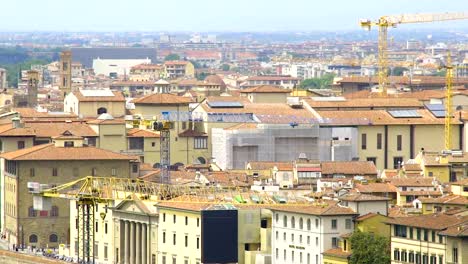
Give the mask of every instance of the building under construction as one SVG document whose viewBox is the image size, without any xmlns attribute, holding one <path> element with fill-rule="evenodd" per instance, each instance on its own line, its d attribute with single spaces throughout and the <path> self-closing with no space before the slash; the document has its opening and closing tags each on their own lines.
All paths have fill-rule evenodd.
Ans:
<svg viewBox="0 0 468 264">
<path fill-rule="evenodd" d="M 357 156 L 357 128 L 353 127 L 328 127 L 316 125 L 260 124 L 250 124 L 232 127 L 227 129 L 219 128 L 212 128 L 212 134 L 213 156 L 216 160 L 216 164 L 222 169 L 244 169 L 247 163 L 251 161 L 291 161 L 295 160 L 300 156 L 306 157 L 313 160 L 351 160 Z"/>
</svg>

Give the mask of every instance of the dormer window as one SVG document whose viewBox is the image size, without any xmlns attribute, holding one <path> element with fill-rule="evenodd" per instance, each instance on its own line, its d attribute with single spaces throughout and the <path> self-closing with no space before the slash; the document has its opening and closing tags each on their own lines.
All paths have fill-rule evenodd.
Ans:
<svg viewBox="0 0 468 264">
<path fill-rule="evenodd" d="M 74 141 L 65 141 L 64 143 L 64 147 L 74 147 Z"/>
</svg>

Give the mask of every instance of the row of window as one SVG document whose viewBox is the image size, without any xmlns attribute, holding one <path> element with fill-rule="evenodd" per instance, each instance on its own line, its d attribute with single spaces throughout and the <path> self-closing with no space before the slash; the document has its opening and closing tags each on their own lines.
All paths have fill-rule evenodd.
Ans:
<svg viewBox="0 0 468 264">
<path fill-rule="evenodd" d="M 52 243 L 58 243 L 59 239 L 58 240 L 58 235 L 54 234 L 50 234 L 49 237 L 49 242 Z M 38 243 L 38 236 L 35 234 L 31 234 L 29 237 L 29 243 Z"/>
<path fill-rule="evenodd" d="M 167 261 L 167 256 L 165 254 L 167 253 L 162 253 L 163 255 L 162 254 L 162 258 L 161 260 L 162 264 L 168 264 Z M 178 256 L 174 255 L 172 257 L 172 264 L 177 264 L 177 257 Z M 183 263 L 185 264 L 189 264 L 189 260 L 186 256 Z M 196 264 L 200 264 L 200 260 L 198 258 L 195 263 Z M 155 264 L 155 260 L 151 262 L 153 263 L 151 264 Z"/>
<path fill-rule="evenodd" d="M 79 177 L 79 168 L 72 168 L 72 175 L 75 177 Z M 51 171 L 51 175 L 54 176 L 59 176 L 58 169 L 59 168 L 52 168 Z M 93 176 L 97 176 L 97 168 L 92 168 L 91 171 L 91 175 Z M 111 176 L 116 176 L 117 174 L 117 170 L 116 168 L 112 168 L 111 171 Z M 30 177 L 34 177 L 35 175 L 35 168 L 30 168 Z M 132 171 L 135 173 L 134 169 L 132 167 Z"/>
<path fill-rule="evenodd" d="M 37 217 L 39 211 L 39 216 L 42 217 L 48 217 L 49 215 L 49 211 L 45 210 L 40 211 L 36 210 L 31 206 L 28 209 L 28 217 Z M 56 206 L 52 206 L 50 212 L 50 217 L 58 217 L 59 215 L 59 208 Z"/>
<path fill-rule="evenodd" d="M 187 247 L 188 247 L 189 243 L 189 239 L 187 234 L 185 234 L 184 237 L 184 246 Z M 172 236 L 172 244 L 175 245 L 177 244 L 177 237 L 176 233 L 173 233 Z M 162 243 L 165 244 L 167 239 L 166 238 L 166 231 L 163 231 L 162 234 Z M 196 248 L 199 249 L 200 247 L 200 237 L 197 236 L 196 239 Z"/>
<path fill-rule="evenodd" d="M 291 250 L 290 255 L 289 253 L 292 262 L 295 263 L 304 263 L 311 264 L 311 258 L 310 253 L 307 253 L 305 261 L 303 258 L 303 252 L 299 252 L 299 253 L 298 259 L 296 259 L 296 255 L 294 250 Z M 288 257 L 288 253 L 286 249 L 284 249 L 283 252 L 283 260 L 286 261 L 287 261 Z M 279 250 L 277 247 L 275 250 L 275 258 L 278 259 L 280 258 L 279 254 Z M 319 264 L 319 256 L 317 253 L 315 256 L 315 263 L 313 264 Z"/>
<path fill-rule="evenodd" d="M 425 253 L 421 254 L 420 252 L 409 251 L 409 252 L 405 250 L 400 251 L 399 249 L 395 249 L 393 253 L 393 259 L 396 261 L 407 263 L 426 264 L 444 264 L 444 256 L 442 255 L 436 256 L 438 255 L 433 254 L 429 256 L 429 255 Z M 457 261 L 454 261 L 454 263 L 457 263 L 458 259 L 458 257 L 457 256 Z M 458 256 L 458 251 L 457 254 Z"/>
<path fill-rule="evenodd" d="M 397 157 L 393 157 L 393 168 L 395 169 L 399 169 L 401 166 L 403 162 L 403 157 L 399 156 L 395 156 Z M 377 157 L 367 157 L 366 160 L 372 162 L 376 165 L 377 163 Z"/>
<path fill-rule="evenodd" d="M 361 148 L 362 150 L 366 150 L 367 148 L 367 134 L 363 133 L 362 135 L 361 133 Z M 382 135 L 381 133 L 377 133 L 377 138 L 376 146 L 378 150 L 382 149 Z M 397 151 L 401 151 L 402 149 L 402 135 L 397 135 L 397 139 L 396 137 L 397 143 Z"/>
<path fill-rule="evenodd" d="M 336 219 L 332 219 L 331 222 L 331 228 L 333 229 L 337 229 L 338 227 L 338 220 Z M 351 229 L 352 227 L 352 220 L 350 219 L 346 219 L 345 222 L 345 228 L 347 229 Z M 296 228 L 296 220 L 294 216 L 292 216 L 290 220 L 290 227 L 292 228 Z M 288 219 L 286 215 L 284 215 L 283 218 L 283 227 L 288 227 Z M 302 217 L 300 217 L 299 220 L 299 229 L 304 229 L 304 221 Z M 311 220 L 307 218 L 307 230 L 311 231 Z M 317 217 L 315 220 L 315 227 L 318 228 L 320 220 Z M 275 214 L 275 220 L 278 224 L 279 218 L 279 214 Z"/>
<path fill-rule="evenodd" d="M 399 237 L 413 239 L 426 241 L 430 241 L 434 243 L 438 243 L 443 244 L 444 242 L 443 236 L 439 235 L 436 234 L 436 231 L 432 230 L 432 231 L 426 229 L 416 228 L 399 225 L 395 225 L 394 228 L 394 235 L 395 237 Z"/>
<path fill-rule="evenodd" d="M 283 240 L 285 243 L 287 239 L 287 235 L 286 232 L 283 232 Z M 317 237 L 315 237 L 315 245 L 318 246 L 319 246 L 319 238 Z M 299 243 L 302 244 L 303 242 L 303 236 L 301 235 L 299 235 Z M 311 241 L 310 236 L 307 236 L 307 245 L 310 245 L 311 243 Z M 279 233 L 277 230 L 275 233 L 275 239 L 278 240 L 279 238 Z M 295 234 L 291 234 L 291 242 L 294 242 L 295 240 Z"/>
<path fill-rule="evenodd" d="M 189 223 L 189 218 L 186 216 L 184 217 L 185 225 L 188 225 Z M 174 225 L 177 221 L 177 215 L 174 214 L 172 218 L 173 220 Z M 163 222 L 166 222 L 166 213 L 164 213 L 163 212 L 162 217 Z M 198 217 L 196 220 L 197 227 L 201 226 L 200 225 L 200 220 Z"/>
</svg>

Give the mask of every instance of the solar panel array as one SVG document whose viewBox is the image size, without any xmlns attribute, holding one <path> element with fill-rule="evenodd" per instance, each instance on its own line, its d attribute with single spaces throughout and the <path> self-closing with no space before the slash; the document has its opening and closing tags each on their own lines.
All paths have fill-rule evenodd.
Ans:
<svg viewBox="0 0 468 264">
<path fill-rule="evenodd" d="M 446 114 L 445 111 L 445 106 L 442 104 L 425 104 L 425 106 L 435 117 L 440 118 L 445 118 Z"/>
<path fill-rule="evenodd" d="M 212 108 L 243 108 L 243 104 L 240 102 L 235 102 L 237 101 L 231 102 L 218 101 L 214 101 L 212 102 L 207 102 L 208 106 Z"/>
<path fill-rule="evenodd" d="M 411 109 L 407 110 L 388 110 L 388 112 L 392 117 L 397 118 L 418 118 L 423 117 L 414 109 Z"/>
</svg>

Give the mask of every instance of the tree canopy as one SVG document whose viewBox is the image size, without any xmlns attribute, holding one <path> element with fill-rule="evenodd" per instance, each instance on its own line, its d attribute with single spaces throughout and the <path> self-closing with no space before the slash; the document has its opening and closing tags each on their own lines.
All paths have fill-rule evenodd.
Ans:
<svg viewBox="0 0 468 264">
<path fill-rule="evenodd" d="M 390 243 L 388 239 L 382 236 L 370 233 L 357 231 L 353 233 L 350 239 L 351 246 L 352 250 L 352 253 L 349 264 L 372 264 L 376 263 L 383 264 L 389 264 L 391 259 L 390 250 Z"/>
<path fill-rule="evenodd" d="M 180 56 L 177 54 L 172 54 L 174 53 L 167 55 L 164 59 L 165 61 L 169 61 L 180 60 Z"/>
<path fill-rule="evenodd" d="M 300 87 L 302 88 L 306 88 L 321 89 L 328 88 L 333 82 L 334 74 L 325 74 L 325 75 L 319 78 L 317 78 L 305 79 L 305 80 L 301 82 Z"/>
</svg>

